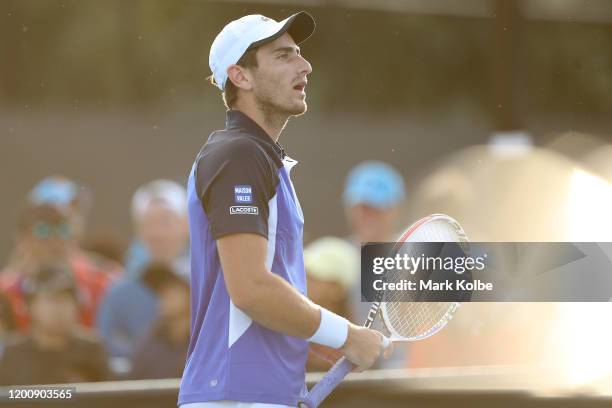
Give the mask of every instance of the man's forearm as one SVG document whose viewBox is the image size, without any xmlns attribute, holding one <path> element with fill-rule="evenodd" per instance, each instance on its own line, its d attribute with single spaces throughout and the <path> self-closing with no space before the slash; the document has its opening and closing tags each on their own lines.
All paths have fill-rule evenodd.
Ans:
<svg viewBox="0 0 612 408">
<path fill-rule="evenodd" d="M 267 271 L 260 279 L 255 279 L 245 288 L 245 292 L 233 300 L 234 304 L 254 320 L 266 328 L 292 336 L 303 338 L 308 338 L 316 331 L 320 321 L 320 308 L 300 293 L 281 277 Z"/>
<path fill-rule="evenodd" d="M 283 278 L 271 272 L 265 267 L 268 241 L 260 235 L 250 234 L 234 234 L 219 239 L 217 243 L 225 281 L 229 295 L 235 306 L 242 310 L 261 325 L 275 331 L 291 336 L 305 338 L 312 342 L 326 345 L 335 348 L 340 348 L 346 342 L 348 334 L 348 322 L 343 318 L 315 305 Z"/>
<path fill-rule="evenodd" d="M 218 240 L 217 244 L 227 290 L 235 306 L 242 310 L 254 320 L 263 326 L 286 335 L 308 339 L 312 342 L 340 350 L 351 362 L 363 369 L 372 365 L 380 353 L 382 345 L 382 335 L 370 329 L 353 325 L 341 317 L 314 304 L 282 278 L 266 269 L 267 240 L 261 236 L 253 234 L 232 234 Z"/>
</svg>

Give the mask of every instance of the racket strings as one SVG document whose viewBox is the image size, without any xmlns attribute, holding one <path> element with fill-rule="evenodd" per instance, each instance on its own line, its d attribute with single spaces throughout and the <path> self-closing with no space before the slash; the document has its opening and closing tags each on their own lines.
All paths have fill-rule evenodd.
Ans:
<svg viewBox="0 0 612 408">
<path fill-rule="evenodd" d="M 445 321 L 449 312 L 449 307 L 452 303 L 444 302 L 397 302 L 387 304 L 387 308 L 388 322 L 398 336 L 408 339 L 413 339 L 425 336 L 432 330 Z"/>
<path fill-rule="evenodd" d="M 397 336 L 408 340 L 423 338 L 435 332 L 449 320 L 456 305 L 454 302 L 419 302 L 420 291 L 394 291 L 386 291 L 383 295 L 385 321 L 390 331 Z M 409 244 L 417 242 L 460 242 L 467 241 L 463 233 L 452 226 L 445 220 L 434 220 L 418 229 L 407 239 L 405 243 L 396 249 L 401 255 L 406 254 L 410 257 L 419 257 L 416 246 Z M 388 281 L 392 282 L 411 281 L 418 285 L 418 280 L 422 278 L 424 271 L 418 270 L 414 273 L 405 269 L 395 269 L 388 272 Z"/>
</svg>

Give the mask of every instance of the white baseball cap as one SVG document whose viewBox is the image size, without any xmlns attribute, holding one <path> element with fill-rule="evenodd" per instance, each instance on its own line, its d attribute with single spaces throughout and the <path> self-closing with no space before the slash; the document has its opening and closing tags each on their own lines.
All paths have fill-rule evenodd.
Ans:
<svg viewBox="0 0 612 408">
<path fill-rule="evenodd" d="M 154 202 L 162 205 L 176 214 L 181 217 L 187 216 L 187 192 L 184 186 L 175 182 L 170 180 L 158 179 L 141 186 L 137 190 L 134 194 L 132 200 L 132 216 L 134 220 L 139 220 L 150 205 Z"/>
<path fill-rule="evenodd" d="M 301 11 L 279 22 L 261 15 L 248 15 L 227 24 L 216 37 L 211 47 L 209 57 L 209 64 L 216 86 L 223 90 L 227 79 L 227 70 L 230 65 L 236 64 L 241 57 L 248 49 L 252 49 L 274 40 L 281 36 L 286 32 L 290 34 L 296 44 L 302 43 L 314 32 L 315 24 L 313 17 L 307 12 Z"/>
</svg>

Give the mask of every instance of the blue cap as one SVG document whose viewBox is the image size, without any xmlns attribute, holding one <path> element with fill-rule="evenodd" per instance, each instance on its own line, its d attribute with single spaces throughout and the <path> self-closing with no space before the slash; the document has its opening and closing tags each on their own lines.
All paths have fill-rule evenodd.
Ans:
<svg viewBox="0 0 612 408">
<path fill-rule="evenodd" d="M 55 176 L 45 178 L 35 186 L 29 195 L 30 202 L 36 205 L 48 204 L 61 209 L 68 207 L 77 197 L 78 193 L 78 188 L 76 184 L 69 179 L 59 176 Z"/>
<path fill-rule="evenodd" d="M 382 162 L 374 161 L 366 161 L 358 165 L 351 170 L 347 176 L 344 193 L 344 201 L 346 205 L 351 206 L 359 204 L 364 204 L 378 208 L 387 208 L 395 206 L 405 198 L 404 182 L 402 176 L 394 169 L 390 166 Z"/>
</svg>

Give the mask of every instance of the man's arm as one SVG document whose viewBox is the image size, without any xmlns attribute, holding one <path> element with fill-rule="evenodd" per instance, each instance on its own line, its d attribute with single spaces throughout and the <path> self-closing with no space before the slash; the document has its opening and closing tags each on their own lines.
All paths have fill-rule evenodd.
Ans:
<svg viewBox="0 0 612 408">
<path fill-rule="evenodd" d="M 226 235 L 218 239 L 217 246 L 223 270 L 226 286 L 233 304 L 266 328 L 292 336 L 303 338 L 309 338 L 317 331 L 321 322 L 321 308 L 309 300 L 282 278 L 266 269 L 267 240 L 263 236 L 247 233 Z M 382 349 L 382 335 L 375 331 L 349 323 L 348 335 L 346 341 L 340 350 L 351 361 L 361 369 L 365 369 L 374 364 Z"/>
</svg>

